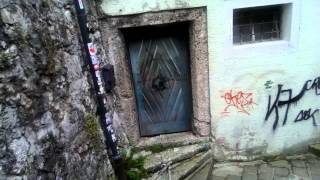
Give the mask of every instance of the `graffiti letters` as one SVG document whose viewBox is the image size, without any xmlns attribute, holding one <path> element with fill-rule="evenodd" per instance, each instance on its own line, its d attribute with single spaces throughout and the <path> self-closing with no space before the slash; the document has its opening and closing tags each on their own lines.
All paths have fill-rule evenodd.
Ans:
<svg viewBox="0 0 320 180">
<path fill-rule="evenodd" d="M 266 89 L 268 89 L 272 88 L 273 81 L 269 80 L 268 81 L 267 80 L 265 84 L 264 84 Z"/>
<path fill-rule="evenodd" d="M 245 114 L 250 115 L 249 111 L 252 107 L 252 106 L 256 104 L 257 103 L 254 103 L 252 96 L 254 94 L 250 93 L 245 93 L 241 91 L 239 91 L 236 93 L 234 95 L 231 89 L 230 91 L 225 93 L 223 97 L 227 105 L 222 113 L 223 114 L 225 115 L 229 113 L 229 109 L 232 107 L 233 107 L 240 112 Z"/>
<path fill-rule="evenodd" d="M 265 117 L 265 121 L 269 120 L 271 115 L 275 116 L 274 117 L 273 122 L 273 131 L 274 129 L 275 131 L 279 124 L 279 120 L 282 119 L 282 125 L 284 126 L 287 122 L 288 115 L 290 108 L 292 104 L 297 104 L 300 99 L 304 96 L 307 91 L 311 91 L 313 90 L 316 96 L 320 95 L 320 77 L 318 77 L 313 80 L 307 80 L 304 84 L 299 93 L 295 96 L 292 95 L 292 89 L 284 89 L 282 84 L 278 84 L 276 96 L 272 99 L 271 95 L 270 94 L 268 98 L 268 102 L 267 111 Z M 319 110 L 319 109 L 312 110 L 311 108 L 307 110 L 301 110 L 294 121 L 295 122 L 303 121 L 304 120 L 313 119 L 313 124 L 316 125 L 315 118 L 314 114 L 315 115 Z M 285 112 L 282 118 L 280 117 L 279 112 L 281 108 L 285 108 Z M 286 98 L 284 101 L 279 99 L 285 96 Z"/>
<path fill-rule="evenodd" d="M 315 126 L 317 125 L 315 117 L 315 114 L 319 112 L 319 109 L 312 110 L 310 107 L 308 110 L 301 110 L 295 119 L 294 122 L 304 121 L 305 120 L 310 120 L 308 119 L 312 118 L 313 125 Z"/>
</svg>

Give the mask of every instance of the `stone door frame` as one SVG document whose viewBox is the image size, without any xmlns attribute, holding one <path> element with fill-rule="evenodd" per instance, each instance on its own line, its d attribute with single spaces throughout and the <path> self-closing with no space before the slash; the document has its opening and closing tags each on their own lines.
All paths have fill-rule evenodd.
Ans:
<svg viewBox="0 0 320 180">
<path fill-rule="evenodd" d="M 159 136 L 166 137 L 166 139 L 173 141 L 178 140 L 180 136 L 181 142 L 185 139 L 203 139 L 200 137 L 208 137 L 211 131 L 210 126 L 209 83 L 209 78 L 207 32 L 207 16 L 205 7 L 188 9 L 170 10 L 155 12 L 148 12 L 140 14 L 117 16 L 104 16 L 100 18 L 100 21 L 103 43 L 108 60 L 114 65 L 116 84 L 115 92 L 117 99 L 115 110 L 119 116 L 119 120 L 118 124 L 122 124 L 129 140 L 132 145 L 137 145 L 155 141 Z M 124 37 L 120 29 L 135 27 L 176 23 L 178 22 L 189 22 L 189 37 L 190 59 L 191 84 L 192 92 L 193 116 L 191 120 L 192 126 L 192 132 L 177 133 L 150 137 L 141 137 L 139 130 L 138 113 L 136 109 L 136 105 L 133 81 L 131 70 L 130 61 Z"/>
</svg>

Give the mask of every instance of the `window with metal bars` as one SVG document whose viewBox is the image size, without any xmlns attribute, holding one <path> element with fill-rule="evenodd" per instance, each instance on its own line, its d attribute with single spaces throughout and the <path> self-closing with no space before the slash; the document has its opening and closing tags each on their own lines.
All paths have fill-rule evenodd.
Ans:
<svg viewBox="0 0 320 180">
<path fill-rule="evenodd" d="M 268 6 L 248 8 L 234 9 L 233 14 L 233 44 L 242 44 L 253 43 L 265 41 L 281 40 L 281 27 L 282 5 L 271 5 L 273 6 Z"/>
</svg>

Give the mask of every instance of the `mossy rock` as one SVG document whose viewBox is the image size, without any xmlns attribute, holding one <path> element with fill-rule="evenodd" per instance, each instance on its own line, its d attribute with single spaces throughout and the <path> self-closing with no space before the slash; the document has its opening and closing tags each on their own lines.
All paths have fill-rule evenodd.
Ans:
<svg viewBox="0 0 320 180">
<path fill-rule="evenodd" d="M 148 174 L 145 168 L 144 167 L 145 157 L 141 156 L 135 159 L 131 158 L 134 156 L 132 154 L 131 156 L 125 159 L 124 164 L 124 170 L 126 174 L 127 179 L 130 180 L 140 180 L 140 179 L 148 177 Z"/>
<path fill-rule="evenodd" d="M 84 129 L 90 140 L 95 148 L 101 148 L 102 140 L 99 129 L 98 121 L 96 116 L 90 113 L 85 116 Z"/>
<path fill-rule="evenodd" d="M 171 149 L 175 147 L 174 145 L 168 145 L 158 144 L 154 144 L 156 145 L 149 146 L 145 148 L 144 149 L 144 150 L 149 151 L 151 151 L 153 153 L 159 153 L 166 150 Z"/>
<path fill-rule="evenodd" d="M 25 31 L 24 33 L 22 26 L 21 28 L 21 25 L 17 25 L 15 29 L 15 30 L 17 34 L 17 39 L 16 39 L 18 47 L 22 48 L 23 49 L 28 47 L 29 46 L 28 42 L 30 37 L 29 37 L 28 33 L 27 35 Z"/>
<path fill-rule="evenodd" d="M 4 53 L 0 54 L 0 70 L 4 70 L 9 68 L 13 65 L 13 61 L 12 57 L 8 54 L 7 53 Z"/>
</svg>

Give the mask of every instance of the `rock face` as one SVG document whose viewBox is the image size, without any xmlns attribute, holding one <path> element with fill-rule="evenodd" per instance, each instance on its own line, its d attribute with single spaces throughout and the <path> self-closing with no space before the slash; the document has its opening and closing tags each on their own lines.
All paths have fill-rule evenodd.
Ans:
<svg viewBox="0 0 320 180">
<path fill-rule="evenodd" d="M 0 179 L 102 179 L 113 178 L 113 171 L 100 136 L 92 136 L 90 130 L 86 129 L 87 117 L 92 117 L 96 110 L 94 92 L 90 84 L 91 78 L 86 67 L 84 60 L 77 21 L 72 0 L 0 0 L 0 141 Z M 99 37 L 99 31 L 92 26 L 92 34 L 95 38 Z M 89 19 L 94 22 L 93 12 L 89 10 Z M 86 6 L 94 8 L 94 1 Z M 91 123 L 97 123 L 95 119 L 90 118 Z M 103 53 L 98 55 L 102 58 Z M 98 50 L 103 50 L 98 46 Z"/>
</svg>

